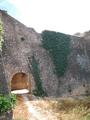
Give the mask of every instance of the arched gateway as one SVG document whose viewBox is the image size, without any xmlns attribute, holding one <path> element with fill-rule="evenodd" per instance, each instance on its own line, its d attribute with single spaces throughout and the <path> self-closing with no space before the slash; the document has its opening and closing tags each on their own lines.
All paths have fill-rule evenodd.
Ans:
<svg viewBox="0 0 90 120">
<path fill-rule="evenodd" d="M 19 73 L 15 73 L 17 74 L 13 75 L 11 82 L 11 91 L 20 90 L 24 90 L 22 89 L 28 90 L 29 93 L 31 89 L 31 84 L 29 78 L 29 76 L 25 73 L 21 72 Z"/>
</svg>

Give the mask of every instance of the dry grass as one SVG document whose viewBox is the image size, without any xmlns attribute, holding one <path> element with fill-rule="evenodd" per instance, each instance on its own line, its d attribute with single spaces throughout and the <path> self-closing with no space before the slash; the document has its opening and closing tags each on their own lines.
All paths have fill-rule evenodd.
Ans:
<svg viewBox="0 0 90 120">
<path fill-rule="evenodd" d="M 30 101 L 30 102 L 36 109 L 37 110 L 39 108 L 41 114 L 45 113 L 43 114 L 48 115 L 46 114 L 50 115 L 55 116 L 58 118 L 54 120 L 90 120 L 90 97 L 87 97 L 82 99 L 80 98 L 81 99 L 67 98 L 62 98 L 58 99 L 54 98 L 47 98 L 41 99 Z M 26 105 L 25 105 L 22 97 L 18 96 L 18 100 L 17 105 L 14 110 L 14 120 L 28 120 L 30 115 L 28 112 Z M 32 118 L 30 119 L 32 120 Z M 49 114 L 50 113 L 52 114 Z"/>
<path fill-rule="evenodd" d="M 81 99 L 65 98 L 67 99 L 54 99 L 50 100 L 52 99 L 40 100 L 35 102 L 35 105 L 43 109 L 44 110 L 53 111 L 54 115 L 58 116 L 57 117 L 57 120 L 90 120 L 90 98 L 89 96 L 87 100 L 87 98 Z"/>
<path fill-rule="evenodd" d="M 24 103 L 22 96 L 17 96 L 17 98 L 18 98 L 16 107 L 13 109 L 13 120 L 28 120 L 29 119 L 29 115 L 26 105 Z"/>
</svg>

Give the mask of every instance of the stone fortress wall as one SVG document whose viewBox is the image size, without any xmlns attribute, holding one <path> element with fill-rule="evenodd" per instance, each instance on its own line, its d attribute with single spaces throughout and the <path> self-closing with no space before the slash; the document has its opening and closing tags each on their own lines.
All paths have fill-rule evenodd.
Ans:
<svg viewBox="0 0 90 120">
<path fill-rule="evenodd" d="M 90 94 L 90 32 L 85 33 L 84 35 L 80 37 L 76 36 L 71 36 L 71 41 L 70 46 L 71 50 L 70 54 L 68 58 L 68 66 L 64 76 L 59 78 L 55 75 L 53 71 L 54 67 L 52 60 L 47 50 L 45 50 L 42 46 L 42 39 L 41 34 L 37 33 L 33 28 L 29 28 L 24 25 L 12 17 L 8 15 L 5 11 L 0 11 L 0 17 L 3 23 L 4 27 L 4 42 L 2 54 L 3 58 L 2 58 L 4 65 L 4 72 L 2 71 L 0 72 L 5 74 L 5 78 L 7 82 L 9 90 L 12 90 L 11 85 L 13 77 L 14 76 L 18 73 L 22 73 L 26 74 L 27 76 L 28 85 L 27 86 L 30 91 L 34 90 L 36 86 L 35 85 L 34 77 L 33 77 L 32 73 L 29 68 L 30 63 L 29 62 L 28 58 L 32 58 L 30 57 L 34 54 L 37 61 L 38 61 L 40 70 L 40 75 L 42 80 L 42 84 L 45 91 L 47 92 L 48 96 L 58 96 L 56 97 L 63 96 L 67 96 L 71 95 L 74 96 L 79 95 L 83 95 Z M 18 83 L 19 86 L 23 84 L 19 83 Z M 2 75 L 0 75 L 1 78 L 0 79 L 2 79 Z M 23 78 L 23 74 L 21 75 Z"/>
</svg>

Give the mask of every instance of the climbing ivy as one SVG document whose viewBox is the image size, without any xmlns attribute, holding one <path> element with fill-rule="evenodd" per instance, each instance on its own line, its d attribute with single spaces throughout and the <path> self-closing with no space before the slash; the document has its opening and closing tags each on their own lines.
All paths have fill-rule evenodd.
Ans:
<svg viewBox="0 0 90 120">
<path fill-rule="evenodd" d="M 41 35 L 42 35 L 42 44 L 45 49 L 48 50 L 52 58 L 53 62 L 55 66 L 55 73 L 56 73 L 58 77 L 63 76 L 66 70 L 68 61 L 67 60 L 68 55 L 70 51 L 70 46 L 69 48 L 70 44 L 70 36 L 62 33 L 52 31 L 48 31 L 47 30 L 43 31 Z"/>
<path fill-rule="evenodd" d="M 3 37 L 4 31 L 3 26 L 3 24 L 0 18 L 0 49 L 2 52 L 2 45 L 4 40 Z"/>
<path fill-rule="evenodd" d="M 40 77 L 40 72 L 39 68 L 38 63 L 35 58 L 36 57 L 32 56 L 32 62 L 31 63 L 33 76 L 36 84 L 36 89 L 33 91 L 34 95 L 39 96 L 43 96 L 41 97 L 46 96 L 46 94 L 44 90 L 43 89 L 42 85 L 42 81 Z"/>
</svg>

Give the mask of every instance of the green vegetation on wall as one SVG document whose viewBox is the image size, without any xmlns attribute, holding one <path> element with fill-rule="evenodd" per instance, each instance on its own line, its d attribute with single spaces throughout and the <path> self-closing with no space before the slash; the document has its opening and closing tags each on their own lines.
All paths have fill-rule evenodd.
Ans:
<svg viewBox="0 0 90 120">
<path fill-rule="evenodd" d="M 46 31 L 46 30 L 42 32 L 42 43 L 44 48 L 49 51 L 50 54 L 52 58 L 53 62 L 55 66 L 55 73 L 56 73 L 58 77 L 63 76 L 66 70 L 68 61 L 67 58 L 70 51 L 70 46 L 69 48 L 70 44 L 70 36 L 68 35 L 66 35 L 62 33 L 51 31 Z"/>
<path fill-rule="evenodd" d="M 43 96 L 41 97 L 46 96 L 46 94 L 44 90 L 43 91 L 42 81 L 40 77 L 40 72 L 39 68 L 38 63 L 35 58 L 36 57 L 32 56 L 32 62 L 31 63 L 33 76 L 36 84 L 36 89 L 33 91 L 34 95 L 39 96 Z"/>
<path fill-rule="evenodd" d="M 0 18 L 0 50 L 2 50 L 2 45 L 4 40 L 3 37 L 4 31 L 3 26 L 3 24 Z"/>
<path fill-rule="evenodd" d="M 8 94 L 9 91 L 8 88 L 7 82 L 5 76 L 5 71 L 3 58 L 2 53 L 2 48 L 4 41 L 4 37 L 3 39 L 4 33 L 4 28 L 2 20 L 0 18 L 0 63 L 1 61 L 0 69 L 1 73 L 0 80 L 0 93 L 3 94 Z"/>
</svg>

